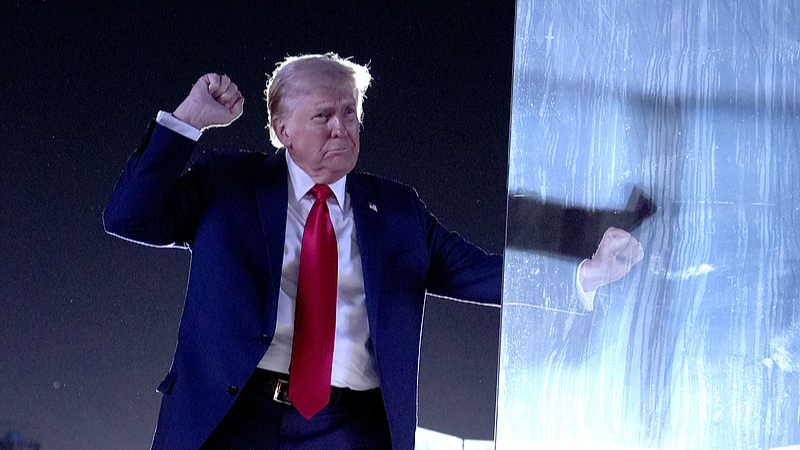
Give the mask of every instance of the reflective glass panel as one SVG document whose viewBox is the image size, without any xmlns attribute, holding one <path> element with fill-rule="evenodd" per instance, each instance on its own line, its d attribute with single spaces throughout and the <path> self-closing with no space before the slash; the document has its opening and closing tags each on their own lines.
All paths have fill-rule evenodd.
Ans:
<svg viewBox="0 0 800 450">
<path fill-rule="evenodd" d="M 497 448 L 582 448 L 767 449 L 800 444 L 800 107 L 800 21 L 796 4 L 790 0 L 734 1 L 694 0 L 519 0 L 517 5 L 514 82 L 509 177 L 509 209 L 497 422 Z M 590 256 L 605 228 L 611 225 L 626 228 L 644 245 L 646 256 L 625 279 L 598 289 L 591 312 L 569 295 L 579 261 Z"/>
</svg>

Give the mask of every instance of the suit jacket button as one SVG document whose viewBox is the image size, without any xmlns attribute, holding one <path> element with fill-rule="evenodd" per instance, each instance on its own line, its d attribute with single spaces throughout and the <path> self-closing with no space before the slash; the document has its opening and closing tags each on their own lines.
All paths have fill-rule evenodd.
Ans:
<svg viewBox="0 0 800 450">
<path fill-rule="evenodd" d="M 264 345 L 267 345 L 270 341 L 269 336 L 268 336 L 265 334 L 259 338 L 259 342 Z"/>
<path fill-rule="evenodd" d="M 238 391 L 238 388 L 235 386 L 231 386 L 227 388 L 227 393 L 232 396 L 233 396 L 237 395 Z"/>
</svg>

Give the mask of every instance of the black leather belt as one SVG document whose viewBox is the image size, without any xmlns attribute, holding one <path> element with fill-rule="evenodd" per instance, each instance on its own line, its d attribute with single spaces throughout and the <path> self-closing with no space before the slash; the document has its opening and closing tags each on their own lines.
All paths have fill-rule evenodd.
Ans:
<svg viewBox="0 0 800 450">
<path fill-rule="evenodd" d="M 288 397 L 289 386 L 288 375 L 261 369 L 256 369 L 247 384 L 252 388 L 267 396 L 276 402 L 287 405 L 292 405 Z M 350 404 L 366 404 L 378 401 L 382 402 L 379 388 L 361 391 L 347 388 L 331 387 L 330 401 L 327 406 L 338 406 Z"/>
</svg>

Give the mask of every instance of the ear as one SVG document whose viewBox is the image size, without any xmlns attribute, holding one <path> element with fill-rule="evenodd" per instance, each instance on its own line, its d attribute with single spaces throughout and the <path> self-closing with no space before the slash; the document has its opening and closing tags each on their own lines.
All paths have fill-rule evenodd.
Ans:
<svg viewBox="0 0 800 450">
<path fill-rule="evenodd" d="M 290 148 L 291 144 L 290 131 L 288 121 L 280 117 L 273 120 L 273 129 L 276 135 L 285 148 Z"/>
</svg>

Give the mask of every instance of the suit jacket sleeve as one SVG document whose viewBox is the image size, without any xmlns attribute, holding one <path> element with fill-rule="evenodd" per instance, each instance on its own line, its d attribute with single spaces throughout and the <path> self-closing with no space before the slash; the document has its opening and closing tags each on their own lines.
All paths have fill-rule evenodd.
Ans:
<svg viewBox="0 0 800 450">
<path fill-rule="evenodd" d="M 488 254 L 481 249 L 464 240 L 459 234 L 448 230 L 427 209 L 422 201 L 417 198 L 417 206 L 424 230 L 430 257 L 430 265 L 427 289 L 430 293 L 459 299 L 499 305 L 502 291 L 502 273 L 503 261 L 500 255 Z"/>
<path fill-rule="evenodd" d="M 200 172 L 213 170 L 211 154 L 205 156 L 206 161 L 198 161 L 191 171 L 182 176 L 185 167 L 195 147 L 194 141 L 172 131 L 152 121 L 146 136 L 139 148 L 130 158 L 115 187 L 108 205 L 103 215 L 104 225 L 107 232 L 129 240 L 156 246 L 170 246 L 174 245 L 188 247 L 193 237 L 192 225 L 199 215 L 204 193 L 208 191 L 210 176 L 203 176 Z"/>
<path fill-rule="evenodd" d="M 499 255 L 489 254 L 467 242 L 455 232 L 448 231 L 425 207 L 424 203 L 417 198 L 419 215 L 422 219 L 430 255 L 429 278 L 426 291 L 435 294 L 489 304 L 500 304 L 503 285 L 504 258 Z M 584 313 L 586 300 L 577 285 L 577 262 L 566 258 L 557 258 L 536 253 L 524 252 L 523 258 L 517 257 L 519 252 L 511 252 L 512 258 L 508 261 L 507 268 L 514 270 L 513 283 L 506 287 L 520 290 L 518 278 L 524 280 L 526 297 L 541 299 L 541 306 Z M 522 227 L 542 227 L 542 223 L 527 223 L 517 224 Z M 507 249 L 506 257 L 510 256 Z"/>
</svg>

